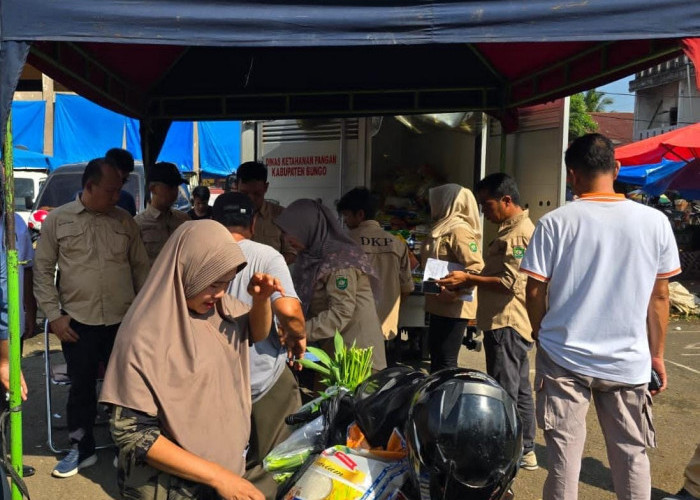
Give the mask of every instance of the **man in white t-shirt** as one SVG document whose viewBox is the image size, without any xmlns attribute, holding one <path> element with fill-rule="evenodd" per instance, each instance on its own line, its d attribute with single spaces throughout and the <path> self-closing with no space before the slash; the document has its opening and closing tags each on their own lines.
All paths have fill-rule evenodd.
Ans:
<svg viewBox="0 0 700 500">
<path fill-rule="evenodd" d="M 661 378 L 661 392 L 668 386 L 663 356 L 669 310 L 668 278 L 680 273 L 679 255 L 669 221 L 661 212 L 626 199 L 613 191 L 613 183 L 621 165 L 615 161 L 612 143 L 602 135 L 590 134 L 573 141 L 565 156 L 569 182 L 579 199 L 542 217 L 538 223 L 521 265 L 521 271 L 528 274 L 527 307 L 534 337 L 538 343 L 535 384 L 537 422 L 543 430 L 547 448 L 548 475 L 543 492 L 543 500 L 576 500 L 578 493 L 578 482 L 586 431 L 586 414 L 592 396 L 605 439 L 617 498 L 649 499 L 651 494 L 650 470 L 646 446 L 656 446 L 648 387 L 653 367 Z"/>
<path fill-rule="evenodd" d="M 284 346 L 280 341 L 275 325 L 267 338 L 252 345 L 249 353 L 252 403 L 251 429 L 245 477 L 269 498 L 275 498 L 277 485 L 271 475 L 262 469 L 262 460 L 271 450 L 290 435 L 291 429 L 284 421 L 286 416 L 297 411 L 301 405 L 301 397 L 295 377 L 287 366 L 290 357 L 302 358 L 305 350 L 305 323 L 301 304 L 295 292 L 291 276 L 283 255 L 271 246 L 252 241 L 255 224 L 255 207 L 246 193 L 228 192 L 217 197 L 212 210 L 212 218 L 227 228 L 245 256 L 248 264 L 236 276 L 229 286 L 228 293 L 244 303 L 251 304 L 253 300 L 247 291 L 247 284 L 254 273 L 266 273 L 280 280 L 285 295 L 275 292 L 270 298 L 276 323 L 283 333 Z"/>
</svg>

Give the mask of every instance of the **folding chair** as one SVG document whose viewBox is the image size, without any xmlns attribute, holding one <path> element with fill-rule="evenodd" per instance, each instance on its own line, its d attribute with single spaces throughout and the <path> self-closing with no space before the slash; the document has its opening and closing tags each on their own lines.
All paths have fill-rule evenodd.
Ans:
<svg viewBox="0 0 700 500">
<path fill-rule="evenodd" d="M 52 407 L 52 385 L 67 386 L 71 384 L 65 368 L 65 364 L 59 365 L 52 365 L 50 359 L 50 333 L 48 320 L 46 320 L 44 327 L 44 352 L 45 374 L 46 402 L 47 436 L 47 443 L 52 452 L 57 453 L 67 452 L 71 450 L 64 448 L 59 448 L 55 445 L 53 440 L 54 420 L 54 415 Z M 113 447 L 114 443 L 109 443 L 96 446 L 96 449 L 104 449 Z M 98 379 L 98 383 L 101 383 L 102 379 Z"/>
</svg>

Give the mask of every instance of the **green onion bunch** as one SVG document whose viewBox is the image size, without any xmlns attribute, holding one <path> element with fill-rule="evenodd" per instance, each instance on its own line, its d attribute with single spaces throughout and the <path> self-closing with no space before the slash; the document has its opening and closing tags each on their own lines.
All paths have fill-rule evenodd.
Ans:
<svg viewBox="0 0 700 500">
<path fill-rule="evenodd" d="M 373 347 L 357 348 L 354 341 L 350 348 L 346 348 L 340 333 L 336 330 L 334 338 L 334 355 L 332 359 L 324 350 L 310 346 L 306 347 L 308 351 L 319 359 L 318 363 L 303 359 L 298 362 L 304 367 L 321 373 L 324 377 L 320 382 L 329 387 L 338 386 L 352 391 L 371 374 Z"/>
</svg>

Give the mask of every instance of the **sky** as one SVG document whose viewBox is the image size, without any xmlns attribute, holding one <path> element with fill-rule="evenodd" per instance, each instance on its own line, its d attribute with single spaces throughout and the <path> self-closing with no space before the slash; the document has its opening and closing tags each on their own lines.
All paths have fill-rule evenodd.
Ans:
<svg viewBox="0 0 700 500">
<path fill-rule="evenodd" d="M 606 111 L 627 112 L 634 112 L 634 95 L 629 95 L 629 81 L 633 79 L 635 75 L 630 75 L 630 76 L 604 86 L 596 88 L 599 91 L 608 93 L 607 97 L 613 98 L 614 103 L 606 109 Z"/>
</svg>

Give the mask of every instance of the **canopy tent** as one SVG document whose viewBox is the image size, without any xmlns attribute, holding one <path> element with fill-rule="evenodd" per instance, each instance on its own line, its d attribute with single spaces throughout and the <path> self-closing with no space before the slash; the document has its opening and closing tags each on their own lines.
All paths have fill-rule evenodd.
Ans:
<svg viewBox="0 0 700 500">
<path fill-rule="evenodd" d="M 700 4 L 667 0 L 617 0 L 505 2 L 497 0 L 428 1 L 312 0 L 303 3 L 233 0 L 122 0 L 46 2 L 42 0 L 4 0 L 0 5 L 0 60 L 5 81 L 3 102 L 8 102 L 7 90 L 14 88 L 15 67 L 24 61 L 25 42 L 32 43 L 28 60 L 40 70 L 100 105 L 141 120 L 145 162 L 156 156 L 171 120 L 199 120 L 427 113 L 461 110 L 484 111 L 500 118 L 508 131 L 517 127 L 517 108 L 543 102 L 603 84 L 681 53 L 680 38 L 700 35 Z"/>
<path fill-rule="evenodd" d="M 673 162 L 665 160 L 658 164 L 622 167 L 617 178 L 619 182 L 640 186 L 642 191 L 649 195 L 658 196 L 668 191 L 677 191 L 683 198 L 692 200 L 700 199 L 700 159 L 694 159 L 690 162 L 680 161 Z"/>
<path fill-rule="evenodd" d="M 674 162 L 666 160 L 656 164 L 629 166 L 623 166 L 620 170 L 616 181 L 643 187 L 656 185 L 658 182 L 669 178 L 688 164 L 682 161 Z M 658 195 L 659 193 L 648 193 Z"/>
<path fill-rule="evenodd" d="M 5 128 L 12 99 L 26 56 L 36 68 L 96 103 L 139 120 L 144 164 L 156 158 L 172 120 L 223 120 L 331 115 L 340 116 L 469 111 L 484 111 L 500 118 L 507 131 L 517 126 L 516 108 L 544 102 L 609 82 L 681 53 L 681 39 L 700 35 L 700 2 L 669 0 L 588 0 L 582 3 L 557 0 L 508 1 L 494 0 L 309 0 L 302 3 L 276 0 L 83 0 L 1 0 L 0 5 L 0 142 L 4 142 Z M 19 408 L 19 305 L 16 250 L 9 249 L 11 408 Z M 13 467 L 21 472 L 21 411 L 11 412 Z M 15 486 L 12 498 L 20 498 Z"/>
<path fill-rule="evenodd" d="M 659 164 L 664 160 L 686 163 L 700 156 L 700 123 L 676 129 L 666 133 L 620 147 L 615 150 L 615 157 L 623 166 L 632 165 Z"/>
</svg>

